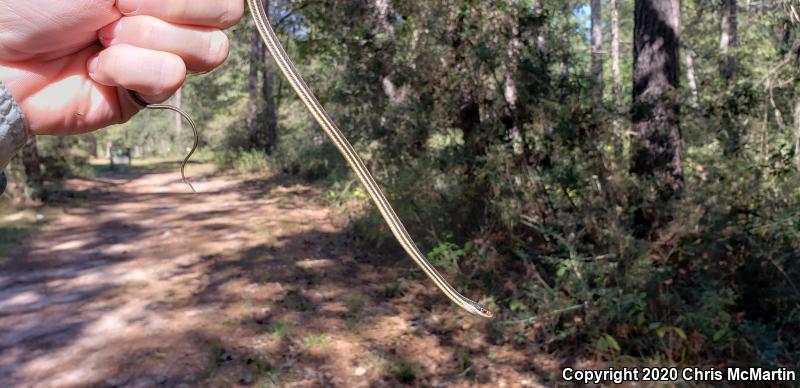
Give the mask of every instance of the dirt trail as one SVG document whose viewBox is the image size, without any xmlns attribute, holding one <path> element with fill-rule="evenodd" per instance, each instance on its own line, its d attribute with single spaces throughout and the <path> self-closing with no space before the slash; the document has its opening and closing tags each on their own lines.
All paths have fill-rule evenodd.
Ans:
<svg viewBox="0 0 800 388">
<path fill-rule="evenodd" d="M 104 176 L 95 181 L 74 181 L 67 186 L 78 198 L 64 205 L 64 214 L 49 221 L 0 267 L 0 386 L 70 387 L 74 386 L 177 387 L 206 386 L 394 386 L 404 384 L 432 386 L 532 386 L 544 384 L 556 366 L 511 346 L 490 345 L 488 323 L 461 313 L 439 296 L 401 256 L 387 258 L 357 250 L 344 222 L 326 207 L 317 189 L 280 177 L 248 180 L 215 177 L 195 182 L 200 195 L 189 195 L 174 171 Z"/>
</svg>

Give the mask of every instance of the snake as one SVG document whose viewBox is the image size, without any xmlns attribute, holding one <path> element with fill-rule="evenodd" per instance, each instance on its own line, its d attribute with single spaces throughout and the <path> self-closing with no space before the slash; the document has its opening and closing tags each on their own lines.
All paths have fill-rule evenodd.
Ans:
<svg viewBox="0 0 800 388">
<path fill-rule="evenodd" d="M 132 91 L 128 91 L 129 95 L 134 102 L 143 108 L 154 110 L 167 110 L 172 111 L 180 115 L 189 123 L 194 135 L 194 142 L 192 147 L 182 162 L 180 171 L 183 182 L 191 189 L 192 193 L 196 193 L 196 190 L 192 184 L 187 178 L 185 172 L 186 167 L 198 147 L 199 139 L 199 133 L 195 122 L 190 115 L 178 107 L 167 104 L 152 104 L 147 102 L 136 93 Z"/>
<path fill-rule="evenodd" d="M 280 42 L 272 26 L 265 8 L 261 0 L 247 0 L 251 15 L 259 33 L 272 58 L 295 92 L 327 136 L 332 141 L 360 182 L 379 211 L 395 238 L 418 267 L 429 277 L 442 293 L 456 305 L 472 314 L 491 319 L 494 315 L 487 306 L 464 296 L 451 286 L 448 282 L 422 254 L 378 184 L 361 158 L 308 86 Z M 148 104 L 132 92 L 131 96 L 136 103 L 146 108 L 172 110 L 187 119 L 195 133 L 195 144 L 181 168 L 182 179 L 191 186 L 184 175 L 184 168 L 197 146 L 197 129 L 190 116 L 175 106 L 160 104 Z"/>
</svg>

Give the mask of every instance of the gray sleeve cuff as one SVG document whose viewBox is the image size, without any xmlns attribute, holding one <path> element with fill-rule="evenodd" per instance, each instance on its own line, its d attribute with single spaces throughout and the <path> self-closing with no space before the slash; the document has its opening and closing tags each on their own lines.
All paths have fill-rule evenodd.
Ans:
<svg viewBox="0 0 800 388">
<path fill-rule="evenodd" d="M 27 143 L 28 133 L 24 123 L 24 117 L 21 109 L 12 96 L 2 83 L 0 83 L 0 171 L 4 170 L 13 156 Z"/>
</svg>

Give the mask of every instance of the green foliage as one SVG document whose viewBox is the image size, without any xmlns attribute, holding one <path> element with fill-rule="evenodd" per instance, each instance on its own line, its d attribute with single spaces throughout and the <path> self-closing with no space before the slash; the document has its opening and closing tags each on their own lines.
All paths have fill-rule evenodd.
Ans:
<svg viewBox="0 0 800 388">
<path fill-rule="evenodd" d="M 366 295 L 358 293 L 344 296 L 344 301 L 348 308 L 351 314 L 357 314 L 366 306 L 369 301 L 369 297 Z"/>
<path fill-rule="evenodd" d="M 278 321 L 270 324 L 269 329 L 270 333 L 276 338 L 281 340 L 289 338 L 291 334 L 291 324 L 288 322 L 282 321 Z"/>
<path fill-rule="evenodd" d="M 400 296 L 404 293 L 405 289 L 403 284 L 400 280 L 396 279 L 385 283 L 384 288 L 384 296 L 390 299 L 395 298 Z"/>
<path fill-rule="evenodd" d="M 313 347 L 314 346 L 319 347 L 323 347 L 328 345 L 329 341 L 329 336 L 323 333 L 316 335 L 308 336 L 303 338 L 303 343 L 307 346 Z"/>
<path fill-rule="evenodd" d="M 87 142 L 88 138 L 82 137 L 41 137 L 37 142 L 43 166 L 43 172 L 46 180 L 57 181 L 72 176 L 84 174 L 88 171 L 88 165 L 87 161 L 90 154 L 95 151 L 91 149 L 94 144 Z"/>
<path fill-rule="evenodd" d="M 6 205 L 12 202 L 19 202 L 35 198 L 35 196 L 32 192 L 33 188 L 26 184 L 26 175 L 22 164 L 20 158 L 16 158 L 11 160 L 5 171 L 8 187 L 7 185 L 6 190 L 0 197 L 0 205 Z"/>
<path fill-rule="evenodd" d="M 33 223 L 21 222 L 4 222 L 0 223 L 0 264 L 4 264 L 11 259 L 11 255 L 16 254 L 20 247 L 20 241 L 24 241 L 31 233 L 35 229 Z"/>
<path fill-rule="evenodd" d="M 243 150 L 228 150 L 215 153 L 212 159 L 215 165 L 225 170 L 232 170 L 241 173 L 268 173 L 273 171 L 273 165 L 269 156 L 264 151 L 252 150 Z"/>
<path fill-rule="evenodd" d="M 427 258 L 433 265 L 446 271 L 451 271 L 454 269 L 458 268 L 459 261 L 468 255 L 472 248 L 472 242 L 467 242 L 463 248 L 451 243 L 446 242 L 440 244 L 428 253 Z"/>
<path fill-rule="evenodd" d="M 385 372 L 390 375 L 399 382 L 405 384 L 413 384 L 417 377 L 417 372 L 416 368 L 413 364 L 403 361 L 396 361 L 394 362 L 387 362 L 384 368 Z"/>
</svg>

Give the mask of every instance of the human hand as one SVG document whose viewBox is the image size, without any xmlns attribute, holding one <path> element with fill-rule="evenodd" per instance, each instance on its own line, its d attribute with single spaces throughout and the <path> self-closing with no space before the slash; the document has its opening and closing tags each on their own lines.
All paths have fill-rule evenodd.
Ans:
<svg viewBox="0 0 800 388">
<path fill-rule="evenodd" d="M 182 85 L 188 72 L 207 72 L 222 64 L 228 56 L 229 42 L 221 30 L 237 23 L 243 14 L 243 0 L 0 0 L 0 79 L 21 106 L 30 135 L 62 135 L 82 133 L 126 121 L 140 109 L 128 96 L 127 90 L 134 91 L 148 102 L 155 103 L 165 101 Z"/>
</svg>

